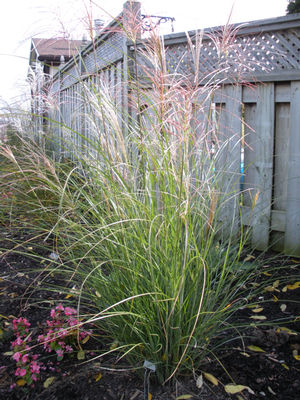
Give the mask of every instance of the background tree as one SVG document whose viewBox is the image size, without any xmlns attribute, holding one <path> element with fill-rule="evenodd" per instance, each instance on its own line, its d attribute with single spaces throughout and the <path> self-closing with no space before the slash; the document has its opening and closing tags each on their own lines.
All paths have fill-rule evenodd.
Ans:
<svg viewBox="0 0 300 400">
<path fill-rule="evenodd" d="M 287 14 L 300 13 L 300 0 L 289 0 L 289 3 L 287 7 Z"/>
</svg>

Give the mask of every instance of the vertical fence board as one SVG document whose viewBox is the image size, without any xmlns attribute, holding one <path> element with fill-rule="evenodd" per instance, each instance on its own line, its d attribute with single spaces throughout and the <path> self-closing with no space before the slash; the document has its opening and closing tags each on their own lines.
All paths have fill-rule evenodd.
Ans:
<svg viewBox="0 0 300 400">
<path fill-rule="evenodd" d="M 289 140 L 289 136 L 288 134 L 290 130 L 289 124 L 290 120 L 290 103 L 276 103 L 275 132 L 274 171 L 274 179 L 273 202 L 273 209 L 282 211 L 286 211 L 287 191 L 287 180 L 286 178 L 288 174 Z"/>
<path fill-rule="evenodd" d="M 286 253 L 300 256 L 300 110 L 300 81 L 291 82 L 291 89 L 290 132 L 289 155 L 288 174 L 287 197 L 286 225 L 285 240 L 285 251 Z"/>
<path fill-rule="evenodd" d="M 268 247 L 271 219 L 272 187 L 273 163 L 274 122 L 274 83 L 267 83 L 259 86 L 256 114 L 256 131 L 258 139 L 256 143 L 256 158 L 254 165 L 258 172 L 258 181 L 256 182 L 259 193 L 254 210 L 253 218 L 252 243 L 253 247 L 260 250 L 264 250 Z"/>
<path fill-rule="evenodd" d="M 241 143 L 242 125 L 241 112 L 242 90 L 241 86 L 233 85 L 227 85 L 224 89 L 224 95 L 222 100 L 225 104 L 221 108 L 219 135 L 219 153 L 217 159 L 216 171 L 221 180 L 221 196 L 223 199 L 223 203 L 220 216 L 225 228 L 224 233 L 238 233 L 239 229 L 239 213 L 238 209 L 241 172 Z"/>
<path fill-rule="evenodd" d="M 255 184 L 258 180 L 257 175 L 257 171 L 254 164 L 256 155 L 255 151 L 256 147 L 256 142 L 257 138 L 256 133 L 256 103 L 244 103 L 244 122 L 245 120 L 244 129 L 244 170 L 243 193 L 243 204 L 248 207 L 252 207 L 253 200 L 255 196 L 256 191 Z"/>
</svg>

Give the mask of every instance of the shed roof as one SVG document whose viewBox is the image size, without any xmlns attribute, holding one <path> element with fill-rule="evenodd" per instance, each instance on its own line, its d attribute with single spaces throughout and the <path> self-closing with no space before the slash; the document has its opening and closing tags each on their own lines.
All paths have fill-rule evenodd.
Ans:
<svg viewBox="0 0 300 400">
<path fill-rule="evenodd" d="M 77 54 L 82 44 L 82 40 L 70 40 L 63 38 L 47 38 L 49 39 L 41 38 L 33 38 L 32 41 L 34 47 L 37 53 L 37 58 L 41 61 L 45 60 L 58 59 L 63 56 L 68 59 Z"/>
</svg>

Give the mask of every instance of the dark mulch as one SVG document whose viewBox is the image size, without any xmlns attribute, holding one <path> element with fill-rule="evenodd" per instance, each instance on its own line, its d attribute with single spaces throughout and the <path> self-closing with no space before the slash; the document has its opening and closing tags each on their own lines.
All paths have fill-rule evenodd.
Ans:
<svg viewBox="0 0 300 400">
<path fill-rule="evenodd" d="M 38 329 L 39 322 L 48 318 L 50 306 L 58 303 L 62 295 L 56 292 L 38 291 L 30 297 L 32 281 L 36 289 L 39 279 L 36 274 L 27 273 L 41 265 L 30 256 L 4 252 L 3 248 L 7 245 L 7 238 L 14 239 L 14 234 L 3 226 L 0 235 L 0 247 L 3 251 L 0 255 L 0 325 L 2 332 L 0 342 L 0 399 L 77 400 L 141 400 L 145 399 L 145 394 L 143 378 L 127 370 L 115 372 L 104 369 L 98 360 L 81 365 L 76 358 L 72 360 L 63 360 L 56 371 L 43 371 L 40 382 L 32 389 L 16 388 L 10 390 L 10 386 L 14 381 L 15 362 L 8 356 L 4 354 L 10 351 L 11 332 L 8 326 L 13 316 L 26 316 L 31 322 L 34 329 Z M 220 360 L 228 375 L 219 363 L 209 359 L 203 367 L 204 371 L 213 375 L 220 381 L 217 387 L 205 379 L 201 388 L 197 387 L 195 378 L 181 378 L 172 386 L 160 387 L 150 380 L 150 390 L 153 400 L 170 400 L 178 398 L 182 395 L 191 395 L 190 399 L 213 400 L 238 399 L 237 395 L 229 395 L 225 393 L 223 384 L 231 383 L 229 376 L 238 384 L 249 386 L 255 394 L 251 394 L 244 390 L 239 399 L 264 399 L 291 400 L 300 398 L 300 362 L 294 357 L 293 350 L 300 352 L 300 326 L 299 311 L 300 289 L 282 292 L 282 284 L 273 292 L 263 292 L 263 298 L 277 300 L 264 303 L 264 314 L 268 320 L 290 317 L 291 321 L 286 327 L 298 333 L 292 335 L 288 333 L 276 331 L 276 327 L 258 328 L 254 326 L 245 333 L 244 342 L 246 355 L 242 351 L 243 342 L 232 343 L 229 349 L 224 349 Z M 287 265 L 283 271 L 287 276 L 299 273 L 297 260 L 282 258 L 274 262 Z M 251 314 L 251 310 L 245 309 L 239 312 L 238 318 L 245 321 Z M 249 350 L 248 345 L 260 346 L 266 352 L 262 353 Z M 55 376 L 54 382 L 47 388 L 42 385 L 49 376 Z M 27 243 L 24 247 L 25 252 L 33 253 L 32 245 Z M 95 344 L 92 340 L 86 344 L 91 350 Z M 50 276 L 48 279 L 54 283 L 56 278 Z M 282 312 L 281 305 L 286 304 L 286 310 Z"/>
</svg>

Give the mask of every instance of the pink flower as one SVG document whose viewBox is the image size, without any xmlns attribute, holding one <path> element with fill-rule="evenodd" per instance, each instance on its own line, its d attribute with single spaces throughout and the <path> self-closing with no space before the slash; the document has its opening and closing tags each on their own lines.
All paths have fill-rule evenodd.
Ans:
<svg viewBox="0 0 300 400">
<path fill-rule="evenodd" d="M 33 381 L 37 381 L 37 376 L 36 375 L 32 373 L 31 377 Z"/>
<path fill-rule="evenodd" d="M 22 339 L 20 337 L 16 337 L 18 338 L 13 342 L 12 343 L 13 348 L 15 346 L 20 346 L 24 343 Z"/>
<path fill-rule="evenodd" d="M 65 351 L 69 353 L 73 352 L 73 348 L 71 346 L 67 345 L 66 346 Z"/>
<path fill-rule="evenodd" d="M 16 362 L 20 362 L 19 361 L 21 357 L 22 356 L 20 352 L 16 352 L 17 353 L 14 353 L 13 358 Z"/>
<path fill-rule="evenodd" d="M 59 349 L 57 350 L 56 351 L 58 357 L 63 357 L 64 352 L 62 351 L 64 350 Z"/>
<path fill-rule="evenodd" d="M 40 342 L 43 342 L 44 340 L 44 335 L 39 335 L 37 339 L 39 343 Z"/>
<path fill-rule="evenodd" d="M 66 307 L 65 310 L 65 315 L 68 316 L 72 315 L 77 313 L 77 312 L 74 308 Z"/>
<path fill-rule="evenodd" d="M 60 302 L 59 304 L 56 308 L 56 310 L 63 311 L 64 311 L 64 308 Z"/>
<path fill-rule="evenodd" d="M 21 376 L 21 377 L 25 376 L 27 372 L 25 368 L 17 368 L 16 372 L 15 373 L 16 376 Z"/>
<path fill-rule="evenodd" d="M 25 364 L 29 359 L 29 358 L 28 354 L 24 354 L 22 357 L 22 363 Z"/>
<path fill-rule="evenodd" d="M 55 309 L 51 309 L 50 315 L 53 319 L 55 317 L 56 313 Z"/>
<path fill-rule="evenodd" d="M 30 371 L 33 373 L 37 373 L 37 375 L 40 371 L 40 367 L 36 361 L 32 361 L 30 365 Z"/>
</svg>

